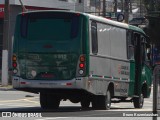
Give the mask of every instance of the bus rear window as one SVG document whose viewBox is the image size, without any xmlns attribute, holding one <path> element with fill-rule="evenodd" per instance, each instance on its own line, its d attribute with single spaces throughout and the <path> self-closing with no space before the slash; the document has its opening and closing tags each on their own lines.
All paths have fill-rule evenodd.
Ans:
<svg viewBox="0 0 160 120">
<path fill-rule="evenodd" d="M 63 41 L 70 40 L 77 37 L 78 36 L 79 26 L 79 16 L 75 14 L 69 13 L 56 13 L 51 12 L 49 13 L 33 13 L 29 15 L 28 14 L 26 18 L 26 15 L 22 16 L 21 21 L 21 35 L 23 38 L 27 38 L 29 40 L 48 40 Z"/>
</svg>

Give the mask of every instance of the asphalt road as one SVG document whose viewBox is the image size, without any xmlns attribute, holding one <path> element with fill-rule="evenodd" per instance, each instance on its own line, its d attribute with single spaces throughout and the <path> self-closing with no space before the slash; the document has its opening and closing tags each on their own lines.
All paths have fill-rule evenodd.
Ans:
<svg viewBox="0 0 160 120">
<path fill-rule="evenodd" d="M 40 108 L 39 99 L 39 95 L 25 92 L 17 91 L 0 91 L 0 112 L 4 112 L 2 116 L 5 116 L 7 111 L 8 113 L 6 114 L 11 114 L 16 120 L 20 117 L 16 117 L 18 116 L 22 117 L 35 115 L 36 116 L 35 120 L 48 120 L 63 119 L 67 120 L 74 119 L 84 119 L 85 117 L 85 120 L 90 119 L 100 120 L 103 119 L 103 120 L 108 118 L 111 120 L 119 119 L 126 120 L 139 120 L 143 119 L 146 120 L 150 120 L 153 118 L 151 117 L 144 117 L 144 114 L 151 114 L 152 108 L 152 93 L 150 97 L 151 98 L 145 99 L 145 100 L 143 109 L 136 109 L 133 107 L 133 103 L 112 103 L 111 109 L 109 110 L 93 110 L 90 105 L 89 109 L 82 110 L 80 104 L 74 104 L 69 101 L 61 101 L 60 108 L 57 110 L 47 110 L 47 111 Z M 52 117 L 53 118 L 48 118 L 48 117 Z M 142 117 L 138 116 L 142 115 Z M 9 119 L 8 117 L 7 120 Z"/>
</svg>

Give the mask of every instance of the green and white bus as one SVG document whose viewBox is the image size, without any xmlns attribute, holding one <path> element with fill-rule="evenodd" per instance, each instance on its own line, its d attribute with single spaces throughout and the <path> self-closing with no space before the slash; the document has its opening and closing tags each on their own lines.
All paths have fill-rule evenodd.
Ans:
<svg viewBox="0 0 160 120">
<path fill-rule="evenodd" d="M 140 28 L 126 24 L 110 20 L 100 17 L 84 13 L 65 11 L 35 11 L 33 12 L 28 12 L 18 15 L 16 21 L 13 49 L 12 66 L 13 64 L 13 85 L 15 89 L 40 94 L 40 104 L 43 109 L 55 109 L 59 107 L 61 100 L 69 100 L 74 103 L 81 103 L 82 108 L 88 108 L 91 102 L 94 109 L 110 109 L 111 105 L 111 102 L 133 102 L 135 108 L 142 108 L 143 106 L 144 98 L 150 97 L 152 79 L 151 81 L 152 72 L 149 63 L 149 57 L 147 57 L 147 49 L 149 49 L 149 42 L 148 38 Z"/>
</svg>

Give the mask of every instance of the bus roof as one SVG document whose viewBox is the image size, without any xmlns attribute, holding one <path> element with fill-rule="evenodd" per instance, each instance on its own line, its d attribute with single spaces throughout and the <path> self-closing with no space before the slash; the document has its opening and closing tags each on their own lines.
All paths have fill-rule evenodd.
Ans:
<svg viewBox="0 0 160 120">
<path fill-rule="evenodd" d="M 141 28 L 134 26 L 128 24 L 115 21 L 111 20 L 108 19 L 103 17 L 97 16 L 91 14 L 79 12 L 78 11 L 64 10 L 36 10 L 34 11 L 29 11 L 21 13 L 20 14 L 20 15 L 24 14 L 22 15 L 29 13 L 44 12 L 55 12 L 53 11 L 60 12 L 65 12 L 78 13 L 88 17 L 90 19 L 101 22 L 112 25 L 123 28 L 132 30 L 143 33 L 144 35 L 145 33 Z"/>
</svg>

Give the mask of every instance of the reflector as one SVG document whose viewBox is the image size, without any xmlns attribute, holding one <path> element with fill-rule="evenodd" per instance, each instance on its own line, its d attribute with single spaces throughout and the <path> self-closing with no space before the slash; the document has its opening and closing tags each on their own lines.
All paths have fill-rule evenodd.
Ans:
<svg viewBox="0 0 160 120">
<path fill-rule="evenodd" d="M 20 84 L 26 84 L 26 82 L 20 82 Z"/>
<path fill-rule="evenodd" d="M 17 59 L 16 55 L 13 55 L 12 58 L 13 61 L 16 61 Z"/>
<path fill-rule="evenodd" d="M 68 86 L 72 85 L 72 83 L 66 83 L 67 87 Z"/>
<path fill-rule="evenodd" d="M 79 74 L 81 75 L 85 72 L 83 70 L 79 70 Z"/>
<path fill-rule="evenodd" d="M 81 56 L 80 59 L 81 62 L 84 62 L 85 61 L 85 57 L 83 56 Z"/>
<path fill-rule="evenodd" d="M 19 71 L 17 69 L 13 69 L 13 73 L 15 74 Z"/>
</svg>

